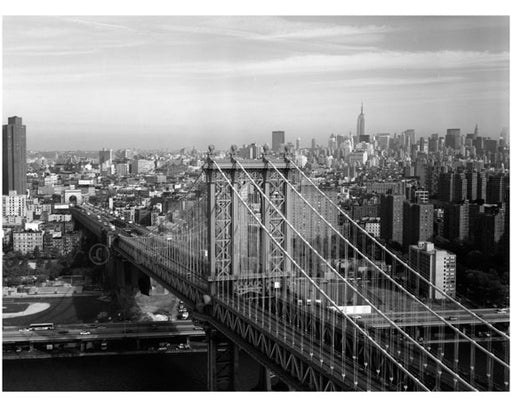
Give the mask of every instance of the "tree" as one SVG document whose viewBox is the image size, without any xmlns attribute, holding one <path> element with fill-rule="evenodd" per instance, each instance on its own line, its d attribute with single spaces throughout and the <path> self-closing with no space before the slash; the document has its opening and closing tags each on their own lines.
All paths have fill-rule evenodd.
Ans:
<svg viewBox="0 0 512 407">
<path fill-rule="evenodd" d="M 33 253 L 33 258 L 37 260 L 41 258 L 40 246 L 39 248 L 39 246 L 35 246 Z"/>
</svg>

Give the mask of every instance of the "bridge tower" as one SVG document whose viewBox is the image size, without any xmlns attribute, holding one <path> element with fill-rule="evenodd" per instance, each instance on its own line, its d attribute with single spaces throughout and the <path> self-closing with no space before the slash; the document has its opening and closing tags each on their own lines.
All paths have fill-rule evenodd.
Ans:
<svg viewBox="0 0 512 407">
<path fill-rule="evenodd" d="M 236 281 L 232 289 L 240 294 L 260 289 L 256 282 L 262 277 L 275 277 L 277 281 L 288 275 L 290 271 L 289 261 L 279 247 L 288 252 L 291 246 L 289 228 L 279 212 L 288 218 L 292 209 L 289 185 L 276 173 L 276 169 L 289 178 L 291 170 L 285 159 L 273 160 L 275 169 L 267 165 L 268 148 L 264 153 L 261 160 L 235 160 L 236 146 L 231 148 L 231 160 L 215 160 L 215 165 L 211 157 L 214 149 L 211 145 L 206 170 L 208 210 L 208 243 L 209 281 L 229 280 Z M 239 210 L 239 199 L 234 189 L 244 197 L 251 195 L 251 204 L 256 204 L 256 212 L 260 214 L 262 223 L 274 238 L 276 242 L 272 241 L 261 227 L 258 232 L 260 241 L 259 262 L 248 269 L 240 265 L 240 230 L 247 225 L 243 223 L 248 221 Z M 264 199 L 257 189 L 251 187 L 246 172 L 255 181 L 268 199 Z M 240 170 L 240 163 L 245 171 Z M 213 291 L 216 284 L 211 284 Z"/>
<path fill-rule="evenodd" d="M 261 160 L 241 160 L 236 157 L 236 146 L 231 146 L 230 159 L 213 159 L 214 147 L 210 146 L 205 170 L 207 191 L 208 235 L 209 293 L 213 298 L 217 295 L 216 288 L 219 281 L 227 282 L 235 295 L 242 296 L 251 293 L 276 293 L 275 287 L 285 287 L 287 277 L 291 272 L 289 260 L 282 252 L 291 250 L 291 234 L 282 214 L 285 218 L 291 215 L 292 207 L 290 188 L 288 184 L 277 172 L 278 170 L 288 180 L 292 172 L 286 159 L 272 159 L 273 167 L 268 164 L 267 157 L 270 151 L 266 145 Z M 246 230 L 250 221 L 241 208 L 239 195 L 261 216 L 261 222 L 275 240 L 271 239 L 262 227 L 252 225 L 259 245 L 257 262 L 248 265 L 241 265 L 241 241 L 251 241 L 251 236 L 241 236 Z M 220 365 L 215 363 L 216 347 L 219 342 L 219 332 L 215 335 L 209 335 L 209 349 L 208 378 L 210 390 L 218 390 L 222 378 L 215 376 L 218 371 L 228 371 L 236 376 L 237 360 L 236 351 L 230 350 L 232 364 L 228 370 L 225 366 L 225 361 Z M 227 381 L 232 387 L 236 380 L 232 378 Z M 260 187 L 256 189 L 251 183 L 251 179 Z M 271 280 L 273 287 L 267 286 Z"/>
</svg>

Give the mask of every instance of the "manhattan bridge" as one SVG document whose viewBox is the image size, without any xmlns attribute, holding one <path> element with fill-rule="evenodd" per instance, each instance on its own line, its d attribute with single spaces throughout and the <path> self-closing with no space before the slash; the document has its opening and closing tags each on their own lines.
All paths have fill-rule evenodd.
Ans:
<svg viewBox="0 0 512 407">
<path fill-rule="evenodd" d="M 156 233 L 135 225 L 121 224 L 110 215 L 92 216 L 88 206 L 75 206 L 71 212 L 80 226 L 109 247 L 111 254 L 107 269 L 122 279 L 153 278 L 184 301 L 206 328 L 208 344 L 208 388 L 212 390 L 235 389 L 238 352 L 240 348 L 295 390 L 326 391 L 509 391 L 509 315 L 484 314 L 466 307 L 458 300 L 447 295 L 401 256 L 387 248 L 352 219 L 337 205 L 336 199 L 320 189 L 285 152 L 284 159 L 271 157 L 266 149 L 260 160 L 240 160 L 233 146 L 229 159 L 217 159 L 212 145 L 200 175 L 172 212 L 172 228 Z"/>
</svg>

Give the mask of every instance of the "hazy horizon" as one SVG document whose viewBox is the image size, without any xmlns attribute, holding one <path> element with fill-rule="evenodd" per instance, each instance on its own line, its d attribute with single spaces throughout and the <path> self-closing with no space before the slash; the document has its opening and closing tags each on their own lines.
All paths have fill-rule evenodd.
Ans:
<svg viewBox="0 0 512 407">
<path fill-rule="evenodd" d="M 149 17 L 127 16 L 117 17 L 3 16 L 3 124 L 9 116 L 20 115 L 27 126 L 27 148 L 31 150 L 91 150 L 128 147 L 170 150 L 194 146 L 202 150 L 212 143 L 222 150 L 232 144 L 270 142 L 272 130 L 285 130 L 287 142 L 300 138 L 302 146 L 309 146 L 312 138 L 325 145 L 330 134 L 354 133 L 361 102 L 365 103 L 366 133 L 388 132 L 394 134 L 414 127 L 418 138 L 437 133 L 444 135 L 447 128 L 460 128 L 463 133 L 472 132 L 477 123 L 482 136 L 498 137 L 502 128 L 509 126 L 509 16 L 493 17 L 272 17 Z"/>
</svg>

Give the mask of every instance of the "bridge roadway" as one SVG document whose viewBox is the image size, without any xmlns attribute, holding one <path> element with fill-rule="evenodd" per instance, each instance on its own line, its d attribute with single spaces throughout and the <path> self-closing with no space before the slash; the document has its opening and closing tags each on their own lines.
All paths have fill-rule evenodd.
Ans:
<svg viewBox="0 0 512 407">
<path fill-rule="evenodd" d="M 427 327 L 444 326 L 443 322 L 427 311 L 409 312 L 386 312 L 387 316 L 395 322 L 399 327 Z M 468 314 L 462 310 L 435 310 L 436 313 L 448 320 L 453 325 L 476 325 L 481 324 L 480 321 Z M 510 323 L 510 309 L 500 312 L 496 309 L 492 308 L 490 309 L 472 309 L 473 312 L 489 323 L 493 324 L 500 323 Z M 379 315 L 361 314 L 360 322 L 373 328 L 389 328 L 390 324 Z"/>
<path fill-rule="evenodd" d="M 56 326 L 54 330 L 30 330 L 26 328 L 14 327 L 4 327 L 2 334 L 2 341 L 4 345 L 22 343 L 45 343 L 50 342 L 54 343 L 80 341 L 85 342 L 99 340 L 113 340 L 126 338 L 131 339 L 163 339 L 181 336 L 200 337 L 205 335 L 204 331 L 200 328 L 196 327 L 191 321 L 179 321 L 171 323 L 162 323 L 158 322 L 148 323 L 116 323 L 100 324 L 96 326 L 90 325 L 64 325 Z M 89 332 L 89 334 L 81 334 L 81 332 Z"/>
</svg>

